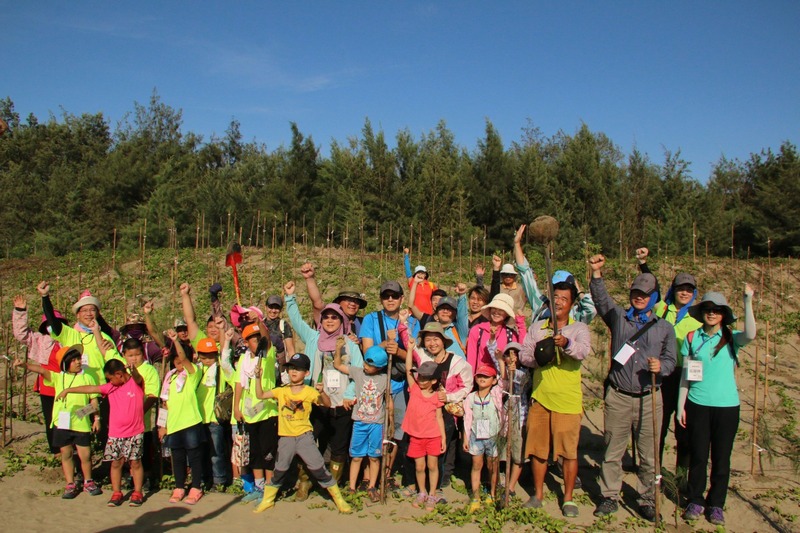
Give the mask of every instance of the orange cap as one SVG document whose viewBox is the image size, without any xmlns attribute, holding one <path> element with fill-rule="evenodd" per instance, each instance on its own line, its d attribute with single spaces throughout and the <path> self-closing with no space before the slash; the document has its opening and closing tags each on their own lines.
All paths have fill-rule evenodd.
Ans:
<svg viewBox="0 0 800 533">
<path fill-rule="evenodd" d="M 244 329 L 242 333 L 242 338 L 247 339 L 252 336 L 256 335 L 261 336 L 260 328 L 259 328 L 258 324 L 248 324 Z"/>
<path fill-rule="evenodd" d="M 196 350 L 198 354 L 211 354 L 218 353 L 218 348 L 216 343 L 213 339 L 209 338 L 203 338 L 198 342 Z"/>
</svg>

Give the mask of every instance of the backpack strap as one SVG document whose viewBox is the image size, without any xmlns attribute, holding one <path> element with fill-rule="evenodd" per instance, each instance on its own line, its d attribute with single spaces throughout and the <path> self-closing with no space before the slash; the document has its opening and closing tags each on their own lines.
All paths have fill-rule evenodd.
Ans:
<svg viewBox="0 0 800 533">
<path fill-rule="evenodd" d="M 452 329 L 453 335 L 456 341 L 460 347 L 463 353 L 466 355 L 466 349 L 462 341 L 461 340 L 456 327 L 454 326 L 450 329 Z"/>
<path fill-rule="evenodd" d="M 378 311 L 377 314 L 377 319 L 379 324 L 380 336 L 380 341 L 378 344 L 386 339 L 386 334 L 385 327 L 383 319 L 383 315 L 382 311 Z"/>
</svg>

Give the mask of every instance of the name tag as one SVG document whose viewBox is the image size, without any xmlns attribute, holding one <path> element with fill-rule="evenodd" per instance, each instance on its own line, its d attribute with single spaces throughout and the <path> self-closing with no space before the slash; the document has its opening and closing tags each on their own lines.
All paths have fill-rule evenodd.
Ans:
<svg viewBox="0 0 800 533">
<path fill-rule="evenodd" d="M 703 377 L 703 365 L 702 361 L 696 360 L 688 360 L 687 371 L 687 381 L 693 382 L 702 381 Z"/>
<path fill-rule="evenodd" d="M 81 356 L 81 365 L 84 370 L 88 368 L 89 368 L 89 358 L 88 354 L 84 353 Z"/>
<path fill-rule="evenodd" d="M 490 425 L 488 420 L 476 420 L 476 439 L 480 440 L 484 440 L 493 437 L 491 433 Z"/>
<path fill-rule="evenodd" d="M 616 355 L 614 356 L 614 360 L 620 363 L 621 365 L 625 365 L 632 355 L 635 353 L 636 349 L 630 344 L 626 342 L 618 351 Z"/>
<path fill-rule="evenodd" d="M 56 428 L 63 430 L 69 430 L 71 426 L 71 417 L 69 411 L 59 411 L 59 412 L 56 424 Z"/>
<path fill-rule="evenodd" d="M 168 415 L 168 409 L 161 407 L 158 412 L 157 423 L 158 428 L 159 427 L 166 427 L 167 423 Z"/>
<path fill-rule="evenodd" d="M 336 370 L 329 370 L 324 371 L 325 388 L 330 389 L 338 389 L 341 385 L 341 374 Z"/>
<path fill-rule="evenodd" d="M 253 404 L 252 399 L 248 397 L 245 399 L 244 414 L 248 417 L 253 417 L 260 413 L 264 405 L 264 401 L 259 401 Z"/>
</svg>

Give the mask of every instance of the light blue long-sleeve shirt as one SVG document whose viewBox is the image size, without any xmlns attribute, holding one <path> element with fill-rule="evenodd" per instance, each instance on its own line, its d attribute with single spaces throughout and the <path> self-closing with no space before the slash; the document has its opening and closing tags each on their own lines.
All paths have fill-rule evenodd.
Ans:
<svg viewBox="0 0 800 533">
<path fill-rule="evenodd" d="M 540 319 L 546 309 L 544 306 L 545 297 L 538 286 L 529 263 L 525 260 L 522 264 L 517 263 L 516 268 L 526 296 L 533 310 L 531 320 L 531 324 L 535 321 Z M 597 313 L 596 308 L 592 299 L 591 295 L 587 293 L 580 299 L 576 303 L 570 311 L 570 315 L 573 320 L 589 324 Z"/>
</svg>

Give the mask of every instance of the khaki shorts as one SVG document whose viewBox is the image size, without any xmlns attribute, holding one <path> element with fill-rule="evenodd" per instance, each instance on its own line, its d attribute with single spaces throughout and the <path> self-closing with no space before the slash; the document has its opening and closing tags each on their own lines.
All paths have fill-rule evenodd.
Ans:
<svg viewBox="0 0 800 533">
<path fill-rule="evenodd" d="M 566 459 L 577 459 L 577 451 L 582 418 L 582 414 L 566 414 L 554 412 L 547 409 L 538 402 L 534 402 L 529 409 L 527 424 L 527 433 L 525 453 L 526 456 L 532 455 L 541 460 L 547 460 L 550 454 L 552 444 L 553 458 L 562 457 Z"/>
</svg>

